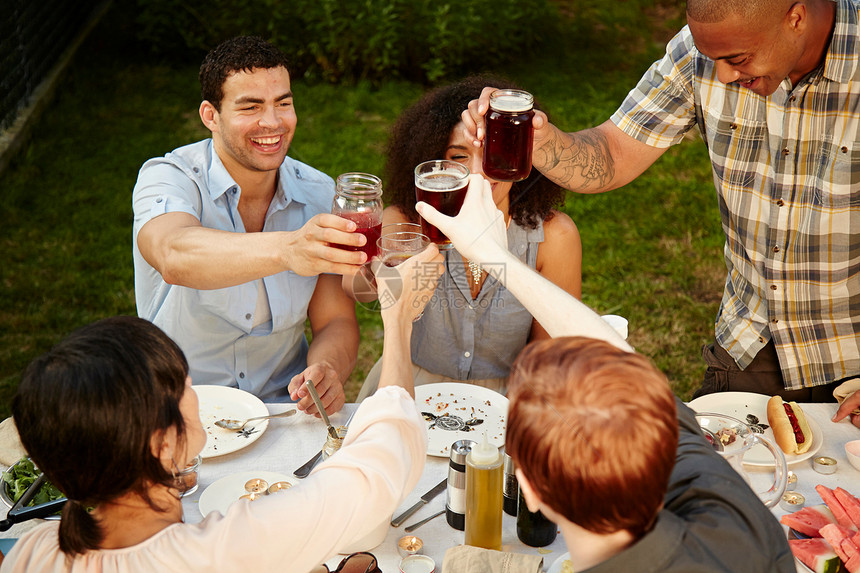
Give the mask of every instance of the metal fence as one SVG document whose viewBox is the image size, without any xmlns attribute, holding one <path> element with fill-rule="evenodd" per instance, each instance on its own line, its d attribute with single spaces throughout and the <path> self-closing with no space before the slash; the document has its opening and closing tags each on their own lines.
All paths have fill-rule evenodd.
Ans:
<svg viewBox="0 0 860 573">
<path fill-rule="evenodd" d="M 99 7 L 104 4 L 104 0 L 0 0 L 0 133 L 12 124 L 20 110 L 28 104 L 35 90 L 45 78 Z"/>
</svg>

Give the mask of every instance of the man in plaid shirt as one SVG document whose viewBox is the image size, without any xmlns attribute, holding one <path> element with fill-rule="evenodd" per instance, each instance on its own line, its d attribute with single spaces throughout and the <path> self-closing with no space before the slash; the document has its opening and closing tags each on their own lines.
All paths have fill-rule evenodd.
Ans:
<svg viewBox="0 0 860 573">
<path fill-rule="evenodd" d="M 537 111 L 534 123 L 534 166 L 552 180 L 576 192 L 595 193 L 622 187 L 642 173 L 671 145 L 679 143 L 690 129 L 697 126 L 708 147 L 726 240 L 725 255 L 728 273 L 715 331 L 715 342 L 702 350 L 708 369 L 698 395 L 721 391 L 753 391 L 801 401 L 832 401 L 832 391 L 843 379 L 860 376 L 860 241 L 852 242 L 851 228 L 860 228 L 860 39 L 858 35 L 858 0 L 688 0 L 687 25 L 668 44 L 665 57 L 653 64 L 610 120 L 596 128 L 564 134 Z M 476 146 L 481 143 L 490 87 L 462 113 L 466 130 Z"/>
</svg>

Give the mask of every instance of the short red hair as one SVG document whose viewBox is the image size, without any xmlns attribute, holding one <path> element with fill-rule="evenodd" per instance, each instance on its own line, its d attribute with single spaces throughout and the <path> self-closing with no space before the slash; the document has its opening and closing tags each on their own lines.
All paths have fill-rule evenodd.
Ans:
<svg viewBox="0 0 860 573">
<path fill-rule="evenodd" d="M 637 539 L 650 529 L 662 504 L 676 456 L 678 429 L 675 400 L 665 377 L 643 356 L 621 350 L 603 341 L 580 337 L 568 337 L 535 342 L 525 348 L 514 363 L 509 381 L 510 406 L 507 424 L 506 449 L 544 503 L 568 520 L 592 532 L 604 534 L 626 529 Z"/>
</svg>

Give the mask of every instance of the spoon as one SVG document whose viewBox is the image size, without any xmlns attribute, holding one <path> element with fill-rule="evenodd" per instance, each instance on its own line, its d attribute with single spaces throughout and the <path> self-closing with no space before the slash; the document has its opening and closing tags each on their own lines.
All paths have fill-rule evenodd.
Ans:
<svg viewBox="0 0 860 573">
<path fill-rule="evenodd" d="M 295 408 L 281 413 L 263 416 L 253 417 L 243 421 L 231 419 L 222 419 L 215 422 L 215 425 L 228 430 L 238 430 L 243 428 L 248 423 L 252 421 L 280 417 L 287 417 L 296 413 Z"/>
<path fill-rule="evenodd" d="M 306 385 L 313 400 L 324 422 L 326 423 L 328 432 L 331 437 L 338 440 L 340 437 L 336 430 L 330 421 L 314 385 L 313 380 L 307 380 Z"/>
</svg>

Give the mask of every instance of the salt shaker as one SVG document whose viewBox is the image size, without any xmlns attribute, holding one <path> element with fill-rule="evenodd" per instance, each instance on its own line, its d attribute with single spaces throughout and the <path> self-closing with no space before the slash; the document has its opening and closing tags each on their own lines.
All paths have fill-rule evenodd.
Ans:
<svg viewBox="0 0 860 573">
<path fill-rule="evenodd" d="M 475 442 L 465 439 L 454 442 L 451 447 L 448 476 L 446 510 L 446 518 L 449 525 L 462 532 L 465 528 L 466 494 L 465 471 L 466 458 Z"/>
</svg>

